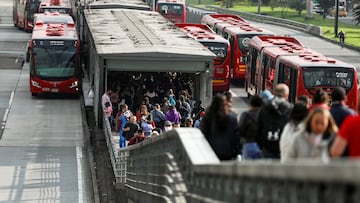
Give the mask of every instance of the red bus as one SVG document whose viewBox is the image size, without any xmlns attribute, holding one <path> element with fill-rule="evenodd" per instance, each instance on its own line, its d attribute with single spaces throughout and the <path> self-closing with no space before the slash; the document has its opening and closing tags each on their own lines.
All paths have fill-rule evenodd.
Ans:
<svg viewBox="0 0 360 203">
<path fill-rule="evenodd" d="M 211 51 L 217 56 L 214 60 L 213 69 L 212 87 L 214 92 L 228 91 L 230 87 L 230 45 L 228 41 L 222 37 L 213 32 L 207 25 L 201 24 L 176 24 L 176 26 L 186 33 L 190 37 L 194 38 L 206 47 Z"/>
<path fill-rule="evenodd" d="M 13 24 L 20 29 L 24 29 L 26 31 L 31 31 L 33 28 L 33 21 L 34 15 L 38 10 L 38 8 L 40 4 L 40 0 L 13 0 Z"/>
<path fill-rule="evenodd" d="M 158 0 L 155 7 L 155 11 L 159 12 L 162 15 L 167 19 L 172 22 L 175 23 L 186 23 L 186 7 L 185 0 Z"/>
<path fill-rule="evenodd" d="M 259 91 L 266 89 L 272 91 L 277 84 L 284 83 L 288 85 L 290 89 L 289 100 L 291 102 L 297 101 L 298 97 L 302 95 L 307 95 L 311 100 L 317 89 L 320 88 L 327 92 L 331 95 L 332 89 L 335 87 L 341 86 L 345 88 L 347 93 L 347 104 L 356 111 L 358 103 L 358 82 L 356 68 L 353 66 L 337 60 L 330 58 L 311 50 L 293 44 L 289 45 L 268 47 L 263 48 L 263 54 L 261 59 L 259 55 L 259 59 L 256 63 L 255 88 Z"/>
<path fill-rule="evenodd" d="M 304 46 L 296 38 L 284 36 L 254 36 L 249 42 L 249 50 L 247 58 L 246 72 L 245 83 L 245 90 L 248 94 L 249 97 L 253 95 L 258 94 L 265 89 L 265 84 L 259 83 L 257 74 L 259 74 L 259 68 L 264 66 L 266 63 L 264 55 L 265 48 L 274 47 L 282 47 L 287 46 L 295 48 L 293 49 L 298 49 Z M 286 52 L 282 54 L 287 54 Z"/>
<path fill-rule="evenodd" d="M 37 18 L 36 23 L 31 38 L 29 46 L 30 72 L 30 90 L 33 97 L 40 93 L 67 93 L 78 94 L 80 82 L 78 77 L 80 72 L 79 62 L 80 42 L 75 27 L 75 25 L 72 19 L 66 23 L 53 23 L 49 22 L 45 23 Z M 37 16 L 43 15 L 45 14 L 37 14 Z"/>
<path fill-rule="evenodd" d="M 73 2 L 75 1 L 67 0 L 42 0 L 38 10 L 38 13 L 43 13 L 48 12 L 52 13 L 57 12 L 63 14 L 68 14 L 72 16 L 74 16 L 74 8 L 75 6 Z"/>
</svg>

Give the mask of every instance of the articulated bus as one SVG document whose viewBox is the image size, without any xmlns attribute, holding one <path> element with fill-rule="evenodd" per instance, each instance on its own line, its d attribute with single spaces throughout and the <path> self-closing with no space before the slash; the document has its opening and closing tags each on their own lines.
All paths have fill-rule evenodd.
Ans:
<svg viewBox="0 0 360 203">
<path fill-rule="evenodd" d="M 33 21 L 34 15 L 38 10 L 38 8 L 40 4 L 40 0 L 13 0 L 13 24 L 20 29 L 24 29 L 26 31 L 31 31 L 33 28 Z"/>
<path fill-rule="evenodd" d="M 155 11 L 156 11 L 160 13 L 163 16 L 170 21 L 174 23 L 186 23 L 186 7 L 185 0 L 159 0 L 156 2 Z"/>
<path fill-rule="evenodd" d="M 176 26 L 186 33 L 190 37 L 197 40 L 211 51 L 217 56 L 214 60 L 213 69 L 212 87 L 214 92 L 228 91 L 230 87 L 230 45 L 228 41 L 211 30 L 207 25 L 201 24 L 176 24 Z"/>
<path fill-rule="evenodd" d="M 260 67 L 263 67 L 266 63 L 264 54 L 265 48 L 274 47 L 283 47 L 287 46 L 291 48 L 291 47 L 298 50 L 304 46 L 297 39 L 293 37 L 281 36 L 254 36 L 249 42 L 249 51 L 247 57 L 246 73 L 245 82 L 245 90 L 248 94 L 249 97 L 253 95 L 258 94 L 265 89 L 265 84 L 259 83 L 257 74 Z M 284 52 L 286 51 L 281 49 L 279 50 Z M 282 53 L 287 54 L 288 53 Z"/>
<path fill-rule="evenodd" d="M 351 65 L 335 59 L 329 58 L 321 54 L 308 49 L 296 46 L 280 46 L 278 47 L 265 47 L 263 58 L 259 60 L 262 61 L 257 67 L 255 78 L 257 89 L 262 90 L 267 89 L 272 91 L 277 84 L 284 83 L 288 85 L 290 89 L 289 100 L 291 102 L 297 101 L 298 97 L 302 95 L 307 95 L 311 100 L 317 89 L 322 89 L 331 95 L 333 88 L 341 86 L 345 88 L 347 93 L 347 105 L 356 110 L 358 103 L 358 82 L 356 68 Z"/>
<path fill-rule="evenodd" d="M 63 14 L 68 14 L 72 16 L 74 16 L 75 8 L 74 10 L 75 4 L 74 6 L 74 1 L 70 0 L 42 0 L 38 10 L 38 13 L 43 13 L 48 12 L 52 13 L 57 12 Z"/>
<path fill-rule="evenodd" d="M 30 70 L 30 90 L 33 97 L 40 93 L 66 93 L 79 94 L 79 75 L 80 71 L 79 62 L 80 42 L 76 31 L 74 22 L 70 16 L 68 16 L 71 20 L 65 23 L 51 22 L 49 20 L 45 23 L 40 16 L 45 14 L 37 14 L 35 25 L 31 38 L 29 48 Z"/>
</svg>

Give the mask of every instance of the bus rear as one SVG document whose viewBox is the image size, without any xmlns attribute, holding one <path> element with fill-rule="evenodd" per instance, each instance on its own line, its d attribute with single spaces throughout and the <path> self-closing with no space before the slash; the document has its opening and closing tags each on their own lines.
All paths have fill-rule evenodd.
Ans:
<svg viewBox="0 0 360 203">
<path fill-rule="evenodd" d="M 177 24 L 175 25 L 185 32 L 190 37 L 194 38 L 216 55 L 213 65 L 213 74 L 212 83 L 213 91 L 216 92 L 228 91 L 230 87 L 230 45 L 228 41 L 222 37 L 213 32 L 207 25 L 201 24 Z"/>
<path fill-rule="evenodd" d="M 331 58 L 307 55 L 308 56 L 288 56 L 280 57 L 279 62 L 279 71 L 283 76 L 279 77 L 285 80 L 279 80 L 279 82 L 287 83 L 287 78 L 289 78 L 289 85 L 292 88 L 289 90 L 294 92 L 289 94 L 293 94 L 297 98 L 302 95 L 307 95 L 312 99 L 315 94 L 317 89 L 322 89 L 331 96 L 332 90 L 336 87 L 342 87 L 346 90 L 347 96 L 347 105 L 354 110 L 358 110 L 358 78 L 356 68 L 349 64 Z M 297 74 L 293 81 L 290 79 L 293 74 Z"/>
<path fill-rule="evenodd" d="M 223 29 L 222 34 L 223 37 L 229 40 L 231 48 L 231 78 L 235 80 L 239 80 L 244 81 L 246 74 L 246 64 L 247 56 L 249 48 L 249 42 L 251 38 L 255 36 L 266 35 L 274 35 L 274 33 L 270 31 L 257 27 L 253 26 L 249 24 L 239 24 L 234 26 L 228 26 Z"/>
<path fill-rule="evenodd" d="M 13 3 L 13 18 L 14 26 L 15 26 L 26 31 L 31 31 L 33 28 L 33 23 L 34 15 L 37 11 L 40 4 L 40 0 L 14 0 Z"/>
<path fill-rule="evenodd" d="M 30 90 L 33 96 L 35 96 L 40 93 L 65 93 L 78 94 L 80 82 L 78 77 L 80 72 L 79 67 L 79 59 L 80 43 L 75 28 L 74 22 L 69 22 L 65 24 L 48 23 L 46 24 L 41 21 L 37 21 L 30 41 L 30 45 L 29 49 L 30 53 Z"/>
<path fill-rule="evenodd" d="M 159 12 L 160 14 L 170 21 L 174 23 L 186 23 L 186 8 L 185 1 L 181 0 L 158 0 L 156 4 L 155 11 Z"/>
</svg>

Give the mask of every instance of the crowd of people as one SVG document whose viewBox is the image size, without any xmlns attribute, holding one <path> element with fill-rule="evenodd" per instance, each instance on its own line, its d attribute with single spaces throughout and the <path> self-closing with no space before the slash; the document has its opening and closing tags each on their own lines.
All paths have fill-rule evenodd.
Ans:
<svg viewBox="0 0 360 203">
<path fill-rule="evenodd" d="M 360 139 L 355 134 L 359 130 L 356 123 L 360 120 L 355 111 L 346 106 L 346 90 L 341 87 L 334 88 L 331 95 L 321 89 L 317 90 L 311 101 L 307 96 L 301 96 L 295 104 L 288 103 L 289 89 L 286 84 L 278 84 L 273 94 L 267 90 L 258 95 L 250 97 L 248 110 L 239 115 L 232 108 L 232 96 L 230 92 L 215 95 L 209 107 L 205 110 L 200 101 L 193 102 L 188 90 L 184 89 L 175 92 L 170 88 L 165 94 L 161 103 L 153 102 L 145 95 L 137 111 L 132 112 L 124 102 L 119 104 L 118 111 L 114 115 L 111 99 L 111 90 L 105 93 L 102 100 L 104 111 L 109 118 L 113 128 L 120 134 L 120 147 L 124 147 L 141 142 L 147 138 L 155 137 L 174 128 L 185 127 L 199 128 L 220 160 L 233 160 L 241 156 L 243 160 L 266 159 L 279 159 L 283 162 L 294 159 L 311 158 L 327 160 L 331 157 L 360 157 Z M 331 104 L 329 104 L 329 96 L 331 96 Z"/>
</svg>

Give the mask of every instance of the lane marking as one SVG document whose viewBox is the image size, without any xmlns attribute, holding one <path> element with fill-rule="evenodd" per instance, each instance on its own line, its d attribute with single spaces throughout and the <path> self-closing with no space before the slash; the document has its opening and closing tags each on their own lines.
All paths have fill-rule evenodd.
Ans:
<svg viewBox="0 0 360 203">
<path fill-rule="evenodd" d="M 12 91 L 9 102 L 9 108 L 10 108 L 13 102 L 15 92 L 13 91 Z"/>
<path fill-rule="evenodd" d="M 5 123 L 7 119 L 9 113 L 9 109 L 8 107 L 5 111 L 3 118 L 3 122 Z"/>
<path fill-rule="evenodd" d="M 77 168 L 77 176 L 78 184 L 78 201 L 79 203 L 83 203 L 83 194 L 84 190 L 83 189 L 83 180 L 82 166 L 81 162 L 83 157 L 82 151 L 82 147 L 78 146 L 76 146 L 76 150 Z"/>
</svg>

